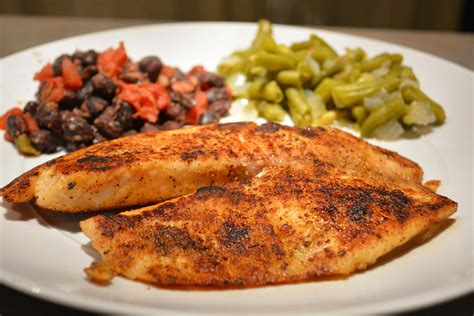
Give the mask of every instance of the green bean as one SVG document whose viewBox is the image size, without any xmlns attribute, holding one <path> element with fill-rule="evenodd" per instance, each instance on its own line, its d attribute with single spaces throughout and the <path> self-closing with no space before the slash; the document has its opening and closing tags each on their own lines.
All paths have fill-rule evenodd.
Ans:
<svg viewBox="0 0 474 316">
<path fill-rule="evenodd" d="M 360 104 L 364 98 L 369 96 L 377 91 L 382 88 L 392 91 L 398 87 L 400 83 L 400 79 L 394 79 L 390 80 L 378 80 L 368 81 L 360 83 L 355 83 L 344 85 L 340 85 L 335 87 L 331 90 L 331 94 L 334 102 L 337 108 L 343 108 L 355 105 L 356 104 Z"/>
<path fill-rule="evenodd" d="M 281 122 L 285 118 L 286 112 L 279 104 L 273 103 L 269 103 L 265 101 L 261 101 L 257 106 L 257 110 L 258 108 L 259 115 L 270 121 L 274 121 Z"/>
<path fill-rule="evenodd" d="M 405 102 L 410 103 L 414 101 L 418 101 L 427 103 L 433 111 L 436 117 L 436 121 L 439 125 L 444 122 L 446 118 L 446 115 L 444 110 L 440 105 L 430 98 L 418 88 L 411 86 L 402 89 L 402 94 Z"/>
<path fill-rule="evenodd" d="M 266 68 L 261 66 L 251 66 L 249 70 L 250 75 L 251 75 L 254 77 L 259 77 L 263 78 L 267 76 L 268 72 Z"/>
<path fill-rule="evenodd" d="M 402 69 L 400 76 L 405 79 L 411 79 L 417 82 L 418 82 L 418 80 L 411 67 L 403 66 Z"/>
<path fill-rule="evenodd" d="M 301 93 L 295 88 L 288 88 L 285 90 L 285 94 L 288 100 L 288 104 L 289 108 L 294 110 L 295 112 L 300 114 L 303 115 L 308 112 L 309 108 L 309 107 L 306 103 Z"/>
<path fill-rule="evenodd" d="M 241 72 L 244 68 L 245 60 L 239 56 L 233 55 L 232 56 L 225 58 L 218 67 L 218 72 L 223 75 L 226 76 L 230 75 L 237 72 Z"/>
<path fill-rule="evenodd" d="M 333 110 L 332 110 L 323 114 L 316 125 L 319 126 L 324 126 L 332 124 L 337 118 L 337 112 Z"/>
<path fill-rule="evenodd" d="M 360 123 L 365 120 L 367 116 L 367 112 L 364 106 L 363 105 L 359 105 L 352 108 L 351 113 L 358 123 Z"/>
<path fill-rule="evenodd" d="M 348 82 L 354 82 L 360 77 L 361 73 L 360 67 L 358 64 L 354 63 L 352 64 L 347 64 L 342 72 L 340 72 L 335 75 L 334 76 L 334 80 L 335 79 Z"/>
<path fill-rule="evenodd" d="M 301 81 L 300 74 L 298 71 L 294 70 L 283 70 L 278 73 L 276 78 L 277 82 L 283 85 L 298 87 L 301 85 Z"/>
<path fill-rule="evenodd" d="M 302 80 L 306 81 L 310 80 L 313 76 L 314 75 L 312 70 L 311 68 L 306 60 L 302 60 L 298 62 L 297 66 L 297 70 L 299 73 Z"/>
<path fill-rule="evenodd" d="M 395 100 L 385 105 L 370 113 L 368 117 L 364 120 L 361 126 L 361 137 L 371 137 L 376 128 L 389 121 L 393 119 L 398 119 L 404 115 L 407 111 L 407 107 L 404 103 L 399 100 Z"/>
<path fill-rule="evenodd" d="M 336 57 L 337 55 L 336 51 L 325 41 L 319 37 L 315 34 L 311 34 L 310 37 L 310 41 L 312 41 L 314 43 L 318 44 L 318 46 L 323 47 L 330 53 L 328 54 L 332 56 L 330 57 Z"/>
<path fill-rule="evenodd" d="M 366 59 L 366 53 L 363 49 L 359 48 L 355 48 L 357 49 L 346 49 L 346 55 L 349 59 L 351 63 L 358 62 L 360 62 Z"/>
<path fill-rule="evenodd" d="M 326 111 L 326 107 L 320 96 L 313 93 L 312 92 L 310 96 L 306 95 L 306 102 L 310 108 L 311 122 L 312 125 L 317 125 L 318 121 L 321 117 Z"/>
<path fill-rule="evenodd" d="M 324 63 L 326 60 L 337 57 L 337 55 L 334 55 L 333 51 L 330 49 L 326 47 L 321 47 L 321 46 L 316 48 L 310 53 L 312 58 L 313 58 L 320 63 Z"/>
<path fill-rule="evenodd" d="M 276 81 L 273 80 L 266 84 L 263 89 L 262 95 L 263 99 L 276 103 L 280 103 L 284 98 L 283 92 L 282 91 L 278 85 Z"/>
<path fill-rule="evenodd" d="M 403 59 L 401 55 L 399 54 L 393 54 L 383 53 L 368 60 L 362 63 L 361 68 L 361 70 L 365 72 L 369 72 L 378 68 L 382 66 L 385 62 L 390 62 L 390 64 L 395 63 L 400 63 Z"/>
<path fill-rule="evenodd" d="M 346 82 L 330 78 L 325 78 L 316 88 L 314 91 L 316 94 L 321 96 L 323 102 L 326 103 L 331 99 L 331 91 L 335 86 L 344 85 L 345 83 Z"/>
<path fill-rule="evenodd" d="M 253 81 L 249 88 L 248 95 L 249 93 L 250 98 L 257 99 L 263 98 L 262 97 L 262 91 L 265 84 L 265 81 L 261 80 L 256 80 L 254 81 Z"/>
<path fill-rule="evenodd" d="M 258 22 L 258 29 L 257 34 L 249 50 L 248 51 L 248 55 L 258 51 L 258 50 L 262 49 L 263 45 L 267 38 L 272 37 L 272 26 L 270 22 L 268 20 L 264 19 L 260 19 Z"/>
<path fill-rule="evenodd" d="M 310 40 L 305 40 L 307 41 L 298 42 L 294 43 L 290 46 L 291 50 L 295 51 L 306 50 L 313 46 L 314 44 L 314 42 Z"/>
<path fill-rule="evenodd" d="M 250 57 L 252 61 L 259 65 L 264 67 L 271 71 L 278 71 L 286 69 L 292 69 L 295 65 L 294 61 L 288 56 L 283 56 L 263 51 L 259 51 Z"/>
<path fill-rule="evenodd" d="M 343 70 L 345 66 L 345 62 L 341 61 L 337 62 L 332 66 L 326 69 L 322 70 L 319 76 L 315 76 L 312 80 L 311 82 L 311 86 L 314 87 L 321 82 L 324 78 L 332 76 L 339 72 Z"/>
<path fill-rule="evenodd" d="M 366 52 L 362 48 L 346 49 L 345 55 L 338 55 L 330 45 L 316 35 L 311 35 L 309 39 L 294 43 L 288 46 L 277 43 L 272 34 L 272 26 L 268 20 L 259 20 L 258 31 L 250 47 L 245 50 L 235 52 L 218 66 L 218 71 L 228 77 L 238 72 L 245 76 L 246 83 L 240 82 L 234 87 L 236 96 L 245 97 L 256 104 L 259 115 L 271 120 L 281 120 L 286 109 L 296 126 L 319 125 L 330 124 L 336 120 L 340 124 L 360 130 L 362 136 L 372 136 L 377 128 L 391 120 L 397 124 L 399 133 L 402 124 L 428 125 L 436 118 L 436 123 L 442 123 L 447 118 L 441 106 L 423 93 L 418 87 L 418 81 L 412 69 L 402 64 L 404 58 L 399 54 L 384 53 L 368 59 Z"/>
<path fill-rule="evenodd" d="M 30 156 L 37 156 L 41 154 L 41 152 L 34 147 L 33 146 L 29 138 L 26 134 L 22 134 L 20 135 L 14 139 L 14 142 L 15 146 L 20 153 Z"/>
</svg>

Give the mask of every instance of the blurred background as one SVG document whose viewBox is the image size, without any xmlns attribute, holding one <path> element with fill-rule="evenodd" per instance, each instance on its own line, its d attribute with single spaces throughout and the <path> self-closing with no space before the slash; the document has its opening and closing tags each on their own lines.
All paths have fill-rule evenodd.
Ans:
<svg viewBox="0 0 474 316">
<path fill-rule="evenodd" d="M 357 1 L 343 0 L 132 0 L 0 0 L 0 14 L 93 17 L 142 19 L 169 21 L 219 21 L 255 21 L 259 18 L 264 17 L 275 23 L 303 25 L 346 26 L 375 28 L 456 31 L 473 32 L 473 19 L 472 14 L 474 1 L 470 0 L 361 0 Z"/>
</svg>

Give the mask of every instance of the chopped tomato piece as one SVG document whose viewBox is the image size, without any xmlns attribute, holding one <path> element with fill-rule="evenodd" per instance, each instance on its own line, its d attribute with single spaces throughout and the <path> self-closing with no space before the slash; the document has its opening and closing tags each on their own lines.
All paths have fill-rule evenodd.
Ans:
<svg viewBox="0 0 474 316">
<path fill-rule="evenodd" d="M 233 96 L 233 94 L 231 88 L 226 86 L 225 88 L 224 86 L 224 91 L 227 93 L 229 101 L 230 100 L 232 100 Z"/>
<path fill-rule="evenodd" d="M 27 126 L 28 132 L 31 133 L 39 130 L 39 128 L 36 120 L 28 113 L 26 113 L 23 117 Z"/>
<path fill-rule="evenodd" d="M 7 141 L 12 142 L 14 141 L 13 137 L 10 135 L 8 131 L 5 131 L 4 135 L 4 139 Z"/>
<path fill-rule="evenodd" d="M 48 79 L 53 78 L 54 74 L 53 72 L 53 68 L 51 63 L 49 63 L 45 65 L 39 72 L 35 73 L 34 78 L 34 80 L 41 81 L 47 80 Z"/>
<path fill-rule="evenodd" d="M 158 119 L 159 112 L 165 109 L 170 105 L 171 101 L 168 93 L 164 87 L 157 83 L 151 83 L 147 82 L 138 84 L 128 84 L 121 82 L 120 83 L 121 90 L 117 97 L 131 104 L 137 112 L 134 114 L 134 118 L 138 117 L 147 120 L 148 122 L 155 123 Z"/>
<path fill-rule="evenodd" d="M 196 65 L 198 66 L 194 66 L 189 72 L 190 75 L 195 75 L 193 74 L 199 73 L 203 74 L 206 73 L 205 68 L 201 65 Z"/>
<path fill-rule="evenodd" d="M 176 68 L 163 65 L 161 71 L 162 74 L 170 79 L 171 79 L 176 71 Z"/>
<path fill-rule="evenodd" d="M 206 111 L 208 107 L 208 100 L 207 95 L 205 92 L 201 91 L 197 91 L 195 95 L 196 105 L 192 108 L 191 108 L 187 115 L 186 122 L 186 123 L 191 124 L 197 124 L 200 117 L 202 113 Z"/>
<path fill-rule="evenodd" d="M 63 99 L 65 95 L 65 91 L 63 79 L 62 77 L 53 77 L 55 78 L 48 79 L 43 87 L 42 86 L 40 97 L 40 102 L 42 103 L 50 101 L 57 102 L 58 102 Z"/>
<path fill-rule="evenodd" d="M 76 66 L 69 58 L 64 58 L 62 61 L 61 70 L 65 88 L 71 89 L 73 90 L 77 90 L 81 88 L 83 83 Z"/>
<path fill-rule="evenodd" d="M 21 108 L 16 107 L 9 110 L 2 115 L 0 117 L 0 130 L 6 130 L 7 124 L 7 120 L 9 116 L 16 115 L 23 116 L 23 112 Z"/>
<path fill-rule="evenodd" d="M 116 49 L 110 48 L 99 54 L 97 62 L 99 71 L 104 74 L 108 76 L 113 78 L 117 77 L 121 70 L 123 66 L 128 59 L 123 42 L 120 42 L 119 47 Z"/>
</svg>

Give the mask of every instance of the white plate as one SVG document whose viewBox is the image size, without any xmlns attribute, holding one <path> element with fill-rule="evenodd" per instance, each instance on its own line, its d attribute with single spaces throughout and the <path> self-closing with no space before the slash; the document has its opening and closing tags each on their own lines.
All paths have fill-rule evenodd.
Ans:
<svg viewBox="0 0 474 316">
<path fill-rule="evenodd" d="M 426 179 L 442 179 L 441 193 L 459 202 L 459 210 L 453 217 L 455 222 L 429 242 L 411 249 L 400 256 L 392 256 L 368 270 L 344 279 L 319 281 L 293 285 L 273 286 L 254 289 L 214 291 L 183 291 L 158 288 L 116 277 L 111 286 L 103 287 L 90 284 L 81 270 L 97 257 L 78 227 L 78 221 L 85 216 L 51 214 L 36 211 L 29 206 L 14 206 L 0 202 L 1 244 L 1 280 L 7 285 L 41 298 L 85 309 L 106 312 L 133 313 L 158 311 L 172 314 L 191 313 L 267 313 L 274 314 L 294 312 L 309 313 L 334 311 L 341 312 L 392 312 L 424 306 L 452 298 L 472 290 L 473 271 L 472 244 L 472 136 L 472 99 L 473 73 L 463 68 L 430 55 L 400 46 L 353 36 L 312 29 L 275 25 L 273 33 L 279 42 L 289 43 L 305 39 L 315 31 L 341 52 L 345 47 L 363 47 L 371 55 L 386 51 L 403 53 L 406 65 L 412 65 L 420 80 L 422 89 L 446 107 L 448 121 L 430 134 L 417 139 L 408 139 L 381 144 L 418 162 L 425 169 Z M 235 49 L 248 46 L 256 31 L 256 24 L 234 23 L 183 23 L 129 28 L 86 35 L 58 41 L 21 52 L 2 59 L 0 65 L 1 77 L 0 112 L 33 99 L 37 86 L 31 79 L 40 66 L 64 52 L 73 52 L 76 48 L 101 50 L 116 45 L 123 39 L 130 56 L 135 59 L 152 54 L 159 55 L 165 63 L 178 66 L 185 70 L 196 64 L 203 64 L 206 68 L 215 69 L 219 61 Z M 52 157 L 45 155 L 38 158 L 19 157 L 12 145 L 0 140 L 1 182 L 2 186 L 23 172 Z"/>
</svg>

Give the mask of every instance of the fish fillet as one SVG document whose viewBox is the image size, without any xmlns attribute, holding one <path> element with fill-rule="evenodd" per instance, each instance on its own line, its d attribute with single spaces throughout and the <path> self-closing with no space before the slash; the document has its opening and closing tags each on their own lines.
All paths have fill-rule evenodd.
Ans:
<svg viewBox="0 0 474 316">
<path fill-rule="evenodd" d="M 271 124 L 259 126 L 250 123 L 228 124 L 201 126 L 171 131 L 136 135 L 98 144 L 60 157 L 30 170 L 0 190 L 0 194 L 7 202 L 27 202 L 33 200 L 42 208 L 65 212 L 81 212 L 148 205 L 194 192 L 197 188 L 208 185 L 221 185 L 230 181 L 254 177 L 263 167 L 293 164 L 302 164 L 315 161 L 341 168 L 351 175 L 377 179 L 384 183 L 403 182 L 407 185 L 418 185 L 422 177 L 422 170 L 417 164 L 394 153 L 375 146 L 371 146 L 362 140 L 336 129 L 300 129 Z"/>
<path fill-rule="evenodd" d="M 321 275 L 346 275 L 371 265 L 381 256 L 454 213 L 458 207 L 455 202 L 432 191 L 434 184 L 426 187 L 421 183 L 423 171 L 417 164 L 395 153 L 369 144 L 337 129 L 319 128 L 300 129 L 271 124 L 259 126 L 251 123 L 239 123 L 196 127 L 174 131 L 137 135 L 100 144 L 67 155 L 40 166 L 24 174 L 1 190 L 2 198 L 12 202 L 35 200 L 38 205 L 56 211 L 79 212 L 149 204 L 144 207 L 119 214 L 97 215 L 81 222 L 81 227 L 103 259 L 103 263 L 93 265 L 85 271 L 93 281 L 107 282 L 116 275 L 161 285 L 250 286 L 308 280 Z"/>
<path fill-rule="evenodd" d="M 346 275 L 373 264 L 378 258 L 434 224 L 450 216 L 456 209 L 456 203 L 421 186 L 414 188 L 406 185 L 386 184 L 373 178 L 356 176 L 336 170 L 333 166 L 317 163 L 301 166 L 264 168 L 258 176 L 221 185 L 202 187 L 192 194 L 166 202 L 119 214 L 95 216 L 80 223 L 82 231 L 91 239 L 93 247 L 102 255 L 103 263 L 93 265 L 85 271 L 94 282 L 107 283 L 115 275 L 160 285 L 199 286 L 254 286 L 310 280 L 323 275 Z"/>
</svg>

